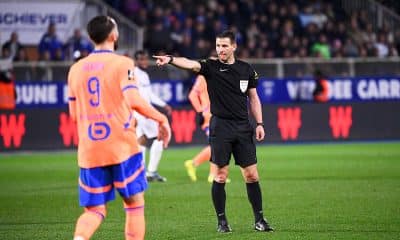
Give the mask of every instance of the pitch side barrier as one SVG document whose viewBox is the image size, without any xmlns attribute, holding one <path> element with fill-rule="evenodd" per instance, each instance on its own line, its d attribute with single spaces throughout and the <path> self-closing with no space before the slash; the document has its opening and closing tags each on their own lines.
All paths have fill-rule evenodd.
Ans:
<svg viewBox="0 0 400 240">
<path fill-rule="evenodd" d="M 367 102 L 349 102 L 316 104 L 318 103 L 274 104 L 263 104 L 263 116 L 267 135 L 265 143 L 286 143 L 314 141 L 326 141 L 339 142 L 357 140 L 389 140 L 400 139 L 400 101 L 371 101 Z M 0 152 L 4 152 L 24 150 L 54 150 L 75 149 L 78 142 L 78 137 L 75 124 L 70 118 L 66 107 L 59 108 L 33 108 L 19 109 L 12 111 L 0 111 Z M 203 132 L 196 124 L 196 114 L 192 108 L 187 105 L 175 107 L 170 117 L 173 136 L 171 146 L 185 146 L 193 144 L 207 144 L 207 139 Z M 102 134 L 101 129 L 93 128 L 93 134 Z"/>
<path fill-rule="evenodd" d="M 391 101 L 400 101 L 400 77 L 394 76 L 381 77 L 332 78 L 328 78 L 328 102 L 350 102 Z M 260 78 L 257 90 L 263 104 L 289 103 L 312 103 L 312 93 L 315 87 L 315 81 L 311 78 L 290 78 L 278 79 Z M 68 106 L 67 83 L 58 81 L 52 82 L 17 82 L 16 86 L 17 98 L 17 109 L 34 108 L 56 108 Z M 166 102 L 173 106 L 183 106 L 188 104 L 187 96 L 193 82 L 188 81 L 155 80 L 152 85 L 153 92 L 160 97 Z"/>
</svg>

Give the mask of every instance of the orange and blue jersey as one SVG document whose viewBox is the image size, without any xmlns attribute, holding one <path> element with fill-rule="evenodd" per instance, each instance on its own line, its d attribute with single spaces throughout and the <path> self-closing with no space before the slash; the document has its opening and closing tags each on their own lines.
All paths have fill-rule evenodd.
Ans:
<svg viewBox="0 0 400 240">
<path fill-rule="evenodd" d="M 194 84 L 189 94 L 189 99 L 192 105 L 196 112 L 201 113 L 203 114 L 204 120 L 203 124 L 201 126 L 202 129 L 207 132 L 208 130 L 209 125 L 211 116 L 210 107 L 210 101 L 208 93 L 206 80 L 203 75 L 198 75 Z"/>
<path fill-rule="evenodd" d="M 99 167 L 118 164 L 128 159 L 132 156 L 140 152 L 135 133 L 133 111 L 124 99 L 123 92 L 138 88 L 133 74 L 134 64 L 130 58 L 118 55 L 109 50 L 96 50 L 88 56 L 75 63 L 71 68 L 68 75 L 69 99 L 70 115 L 77 123 L 79 140 L 78 149 L 78 165 L 82 168 L 88 168 Z"/>
<path fill-rule="evenodd" d="M 78 164 L 80 168 L 79 186 L 80 206 L 93 206 L 100 205 L 115 199 L 115 188 L 122 197 L 128 197 L 143 191 L 147 188 L 147 182 L 145 177 L 144 164 L 135 133 L 135 126 L 131 101 L 141 104 L 140 96 L 137 90 L 137 85 L 133 75 L 134 64 L 131 59 L 116 54 L 111 51 L 94 51 L 93 53 L 74 64 L 71 68 L 68 77 L 70 115 L 77 123 L 79 140 L 78 147 Z M 143 112 L 147 110 L 151 112 L 145 105 L 143 108 L 135 107 Z M 157 114 L 153 112 L 152 116 L 157 118 Z"/>
</svg>

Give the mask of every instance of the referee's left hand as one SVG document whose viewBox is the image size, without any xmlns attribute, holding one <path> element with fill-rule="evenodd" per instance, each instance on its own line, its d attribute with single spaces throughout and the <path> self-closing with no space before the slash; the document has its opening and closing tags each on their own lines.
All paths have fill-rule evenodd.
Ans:
<svg viewBox="0 0 400 240">
<path fill-rule="evenodd" d="M 256 140 L 260 142 L 260 141 L 264 140 L 265 134 L 264 127 L 260 125 L 258 126 L 257 126 L 255 130 L 255 134 Z"/>
<path fill-rule="evenodd" d="M 156 55 L 151 56 L 156 59 L 156 65 L 158 66 L 162 66 L 168 64 L 169 60 L 171 59 L 170 56 L 162 55 L 164 56 Z"/>
</svg>

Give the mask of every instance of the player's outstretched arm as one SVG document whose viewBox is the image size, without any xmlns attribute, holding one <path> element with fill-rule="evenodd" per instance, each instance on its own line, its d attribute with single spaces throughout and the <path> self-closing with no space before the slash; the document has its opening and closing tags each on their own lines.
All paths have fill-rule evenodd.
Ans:
<svg viewBox="0 0 400 240">
<path fill-rule="evenodd" d="M 158 140 L 162 140 L 165 148 L 167 147 L 170 141 L 171 137 L 171 131 L 169 123 L 167 117 L 158 111 L 141 97 L 137 89 L 131 89 L 133 90 L 123 92 L 124 97 L 130 107 L 134 110 L 141 114 L 141 115 L 154 120 L 159 123 L 159 131 Z"/>
<path fill-rule="evenodd" d="M 187 58 L 183 57 L 175 57 L 168 55 L 159 56 L 157 55 L 153 55 L 153 59 L 154 57 L 156 59 L 156 63 L 158 66 L 162 66 L 168 64 L 170 64 L 182 69 L 191 70 L 195 72 L 199 72 L 201 68 L 201 67 L 200 63 L 194 60 L 191 60 Z"/>
</svg>

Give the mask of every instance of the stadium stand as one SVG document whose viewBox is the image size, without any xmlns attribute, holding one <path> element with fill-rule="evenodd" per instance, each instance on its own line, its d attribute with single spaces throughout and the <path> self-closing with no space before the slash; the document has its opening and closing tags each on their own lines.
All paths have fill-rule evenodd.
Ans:
<svg viewBox="0 0 400 240">
<path fill-rule="evenodd" d="M 315 0 L 311 1 L 299 0 L 230 0 L 193 1 L 183 0 L 154 1 L 134 0 L 103 1 L 124 15 L 139 27 L 144 29 L 144 48 L 152 54 L 159 53 L 166 53 L 194 58 L 203 58 L 214 54 L 213 40 L 216 34 L 226 29 L 232 29 L 236 31 L 239 45 L 237 53 L 240 58 L 256 58 L 261 59 L 319 57 L 326 59 L 348 57 L 390 57 L 399 55 L 400 47 L 400 31 L 394 31 L 384 22 L 380 27 L 370 21 L 370 13 L 365 9 L 354 10 L 349 12 L 344 10 L 342 1 Z M 70 41 L 63 43 L 59 42 L 59 57 L 54 56 L 50 59 L 65 60 L 73 60 L 73 51 L 75 47 L 71 47 L 72 35 Z M 45 59 L 43 45 L 38 43 L 39 53 L 35 53 L 31 46 L 27 46 L 19 58 L 26 60 L 26 55 L 30 60 Z M 398 14 L 400 9 L 399 1 L 383 0 L 372 1 Z M 91 47 L 85 47 L 84 55 L 86 50 Z"/>
<path fill-rule="evenodd" d="M 327 59 L 339 57 L 383 57 L 398 56 L 399 48 L 399 38 L 395 38 L 396 33 L 392 32 L 385 25 L 378 29 L 368 24 L 368 16 L 365 11 L 355 11 L 349 14 L 344 11 L 339 1 L 313 0 L 315 1 L 291 0 L 278 1 L 274 0 L 236 0 L 228 1 L 224 0 L 200 1 L 193 2 L 184 0 L 156 1 L 126 0 L 115 1 L 105 0 L 109 5 L 117 9 L 138 25 L 145 28 L 145 47 L 151 54 L 165 52 L 197 58 L 205 57 L 213 54 L 213 43 L 215 34 L 226 29 L 232 29 L 236 31 L 239 45 L 238 54 L 240 58 L 284 58 L 321 57 Z M 388 6 L 398 6 L 390 1 L 379 1 Z"/>
</svg>

